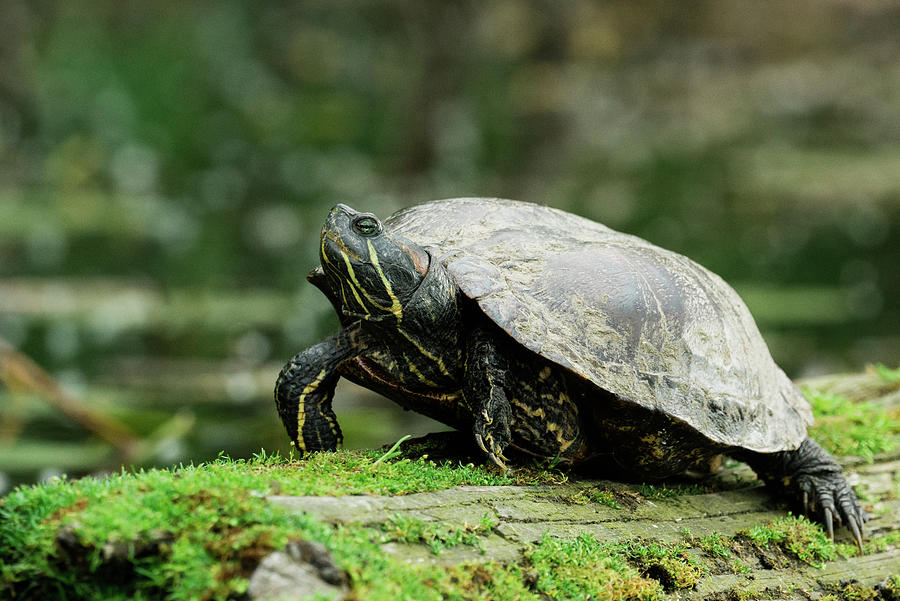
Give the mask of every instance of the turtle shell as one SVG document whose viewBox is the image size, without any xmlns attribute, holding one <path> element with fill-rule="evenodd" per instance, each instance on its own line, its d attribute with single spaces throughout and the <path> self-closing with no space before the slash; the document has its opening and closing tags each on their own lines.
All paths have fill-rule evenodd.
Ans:
<svg viewBox="0 0 900 601">
<path fill-rule="evenodd" d="M 683 256 L 592 221 L 553 208 L 505 199 L 464 198 L 433 201 L 399 211 L 385 221 L 385 226 L 425 248 L 446 267 L 464 294 L 476 301 L 485 314 L 523 346 L 621 398 L 680 420 L 715 442 L 762 452 L 796 449 L 805 438 L 813 417 L 808 402 L 773 360 L 750 313 L 735 291 L 715 274 Z"/>
</svg>

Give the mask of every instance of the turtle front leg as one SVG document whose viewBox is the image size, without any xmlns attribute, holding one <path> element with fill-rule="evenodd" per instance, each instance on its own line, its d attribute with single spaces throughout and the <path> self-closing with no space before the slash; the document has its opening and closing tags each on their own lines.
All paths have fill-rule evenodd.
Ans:
<svg viewBox="0 0 900 601">
<path fill-rule="evenodd" d="M 341 331 L 296 355 L 284 366 L 277 379 L 274 391 L 277 411 L 293 444 L 303 452 L 326 450 L 335 450 L 342 441 L 342 434 L 332 407 L 332 401 L 336 384 L 339 378 L 338 365 L 357 354 L 353 340 L 354 333 L 351 328 Z"/>
<path fill-rule="evenodd" d="M 817 513 L 825 525 L 828 536 L 833 539 L 833 520 L 846 524 L 862 552 L 863 525 L 867 518 L 865 511 L 861 508 L 854 492 L 842 474 L 842 469 L 824 449 L 808 437 L 797 450 L 772 453 L 757 453 L 746 451 L 736 454 L 737 458 L 747 462 L 766 483 L 772 485 L 777 484 L 785 486 L 800 500 L 804 511 Z"/>
<path fill-rule="evenodd" d="M 507 460 L 503 452 L 511 440 L 510 423 L 512 411 L 504 389 L 505 375 L 507 371 L 505 359 L 489 336 L 482 330 L 478 329 L 473 332 L 468 341 L 463 391 L 463 395 L 467 404 L 473 412 L 474 420 L 473 432 L 477 444 L 496 465 L 505 470 Z"/>
</svg>

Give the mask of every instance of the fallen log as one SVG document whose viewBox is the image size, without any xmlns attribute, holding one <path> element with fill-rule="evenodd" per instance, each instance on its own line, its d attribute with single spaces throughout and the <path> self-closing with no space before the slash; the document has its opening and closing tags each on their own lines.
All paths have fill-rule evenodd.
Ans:
<svg viewBox="0 0 900 601">
<path fill-rule="evenodd" d="M 485 521 L 492 526 L 481 531 L 477 544 L 436 547 L 423 541 L 386 541 L 382 551 L 410 564 L 453 566 L 495 562 L 506 565 L 524 564 L 527 552 L 547 537 L 572 540 L 587 535 L 611 549 L 633 549 L 635 545 L 669 544 L 699 575 L 680 587 L 673 576 L 655 571 L 638 557 L 634 562 L 644 576 L 659 580 L 667 594 L 681 599 L 736 599 L 885 598 L 896 598 L 900 572 L 900 453 L 897 449 L 864 460 L 856 457 L 840 457 L 868 512 L 866 554 L 858 556 L 847 531 L 837 532 L 834 551 L 827 559 L 803 557 L 803 551 L 791 552 L 791 546 L 804 544 L 787 538 L 778 544 L 760 544 L 762 531 L 790 519 L 788 507 L 759 482 L 748 467 L 735 463 L 706 479 L 658 487 L 601 480 L 571 480 L 558 484 L 535 486 L 469 486 L 398 496 L 271 496 L 268 501 L 295 512 L 303 512 L 333 524 L 391 530 L 397 524 L 423 524 L 437 532 L 464 532 Z M 829 377 L 804 383 L 815 390 L 869 403 L 892 416 L 900 412 L 900 393 L 896 384 L 872 374 Z"/>
</svg>

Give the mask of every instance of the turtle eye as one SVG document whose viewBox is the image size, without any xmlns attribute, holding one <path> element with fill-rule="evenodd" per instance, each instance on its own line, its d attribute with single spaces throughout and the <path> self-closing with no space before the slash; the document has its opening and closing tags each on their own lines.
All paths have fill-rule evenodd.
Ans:
<svg viewBox="0 0 900 601">
<path fill-rule="evenodd" d="M 376 234 L 380 231 L 380 224 L 376 218 L 369 216 L 361 216 L 353 222 L 353 226 L 356 231 L 362 235 L 367 236 L 372 236 Z"/>
</svg>

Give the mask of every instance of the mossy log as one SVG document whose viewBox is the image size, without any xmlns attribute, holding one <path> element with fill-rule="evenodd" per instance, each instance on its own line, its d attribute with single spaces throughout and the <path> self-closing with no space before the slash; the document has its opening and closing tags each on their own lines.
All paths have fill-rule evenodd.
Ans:
<svg viewBox="0 0 900 601">
<path fill-rule="evenodd" d="M 863 555 L 840 529 L 835 543 L 827 540 L 820 526 L 788 513 L 790 507 L 742 464 L 731 462 L 714 474 L 696 475 L 653 485 L 582 479 L 545 465 L 522 467 L 504 475 L 491 464 L 478 465 L 481 455 L 462 434 L 383 450 L 318 453 L 300 459 L 262 454 L 249 460 L 224 457 L 209 463 L 163 470 L 144 470 L 76 480 L 60 479 L 16 489 L 0 499 L 0 599 L 57 599 L 61 590 L 71 599 L 202 599 L 229 601 L 312 598 L 434 601 L 453 599 L 508 601 L 660 599 L 813 599 L 900 600 L 900 369 L 862 375 L 834 377 L 810 383 L 810 397 L 821 419 L 811 431 L 822 443 L 845 452 L 839 458 L 870 516 Z"/>
<path fill-rule="evenodd" d="M 674 599 L 742 599 L 893 598 L 894 590 L 872 588 L 900 576 L 900 451 L 896 449 L 866 461 L 853 457 L 840 458 L 851 482 L 855 484 L 869 513 L 866 554 L 856 556 L 849 533 L 841 529 L 836 535 L 838 554 L 825 561 L 802 560 L 790 547 L 805 543 L 788 539 L 773 545 L 760 544 L 752 535 L 754 530 L 787 518 L 790 507 L 759 483 L 746 465 L 734 464 L 709 477 L 654 488 L 603 480 L 568 480 L 558 484 L 534 486 L 463 486 L 445 490 L 398 496 L 295 497 L 270 496 L 272 503 L 337 524 L 355 524 L 387 528 L 389 524 L 421 522 L 445 532 L 466 531 L 487 520 L 492 526 L 481 534 L 477 545 L 453 545 L 438 551 L 420 543 L 389 542 L 382 546 L 384 552 L 415 564 L 454 565 L 493 561 L 508 564 L 522 563 L 525 552 L 547 536 L 571 540 L 586 533 L 598 541 L 616 544 L 680 544 L 680 556 L 698 567 L 702 576 L 682 587 L 651 569 L 642 572 L 649 577 L 656 577 Z M 817 389 L 869 401 L 894 413 L 900 408 L 898 386 L 881 381 L 873 374 L 831 377 L 807 383 Z M 723 542 L 717 553 L 709 541 Z"/>
</svg>

